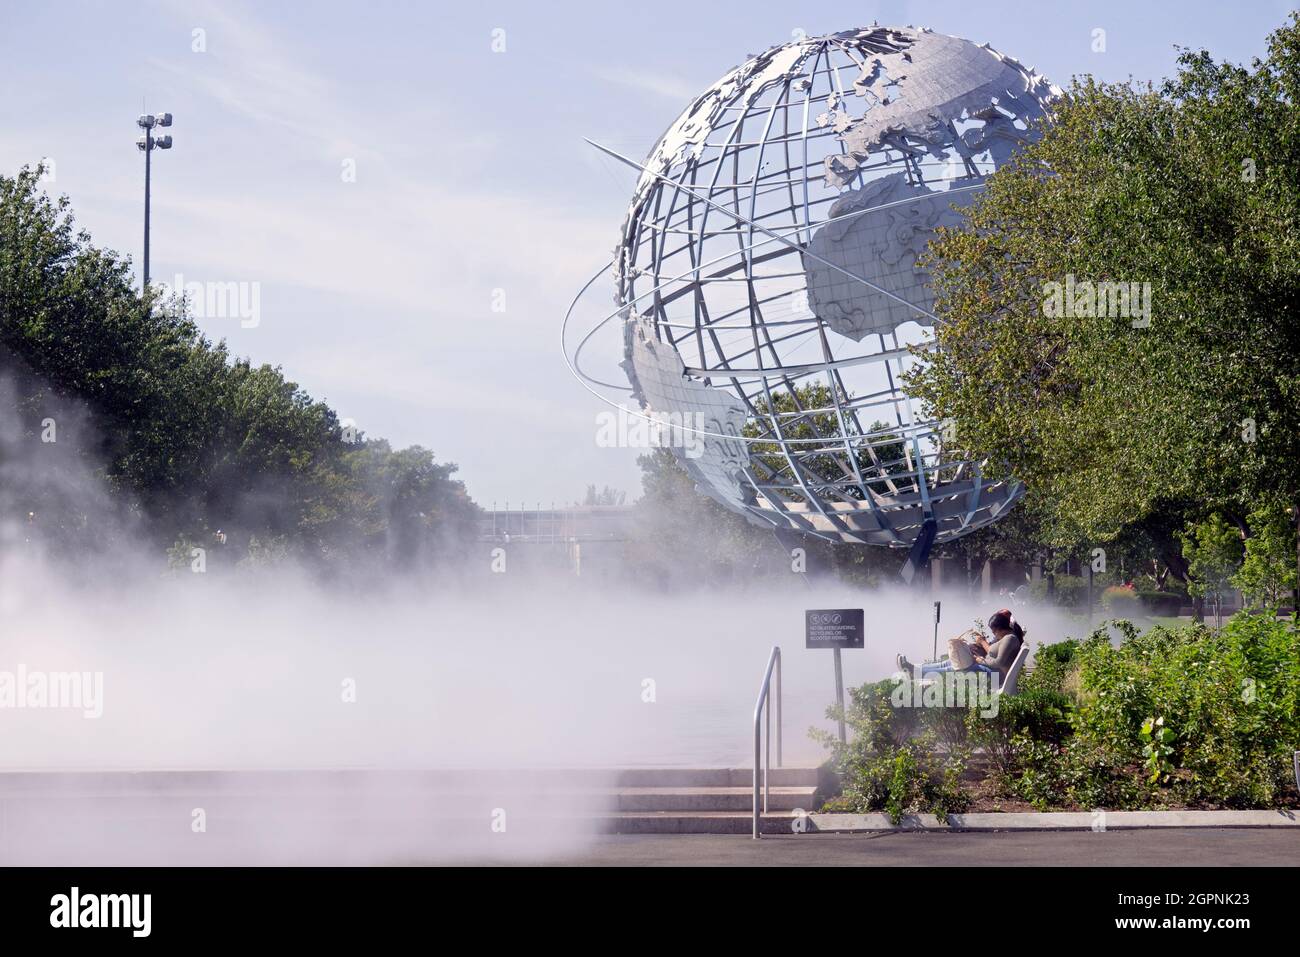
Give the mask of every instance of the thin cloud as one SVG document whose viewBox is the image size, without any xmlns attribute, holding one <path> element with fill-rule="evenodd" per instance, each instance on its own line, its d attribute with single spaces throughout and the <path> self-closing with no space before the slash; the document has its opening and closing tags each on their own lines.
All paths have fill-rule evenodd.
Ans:
<svg viewBox="0 0 1300 957">
<path fill-rule="evenodd" d="M 643 72 L 623 67 L 608 67 L 595 70 L 594 75 L 602 80 L 680 103 L 683 108 L 704 90 L 704 84 L 693 84 L 662 73 Z"/>
</svg>

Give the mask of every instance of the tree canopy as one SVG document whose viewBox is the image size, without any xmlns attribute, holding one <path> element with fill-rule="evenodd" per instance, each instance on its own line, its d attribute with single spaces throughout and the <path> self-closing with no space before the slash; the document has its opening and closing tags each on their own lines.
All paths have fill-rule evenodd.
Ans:
<svg viewBox="0 0 1300 957">
<path fill-rule="evenodd" d="M 1245 518 L 1264 495 L 1300 501 L 1300 329 L 1295 316 L 1300 277 L 1300 22 L 1295 15 L 1268 40 L 1268 54 L 1247 67 L 1217 62 L 1206 52 L 1182 52 L 1177 75 L 1157 88 L 1077 79 L 1039 139 L 991 177 L 960 228 L 941 231 L 928 256 L 938 298 L 937 353 L 908 383 L 936 417 L 954 419 L 961 445 L 982 451 L 1027 483 L 1029 508 L 1042 519 L 1042 538 L 1061 547 L 1112 540 L 1137 527 L 1168 546 L 1185 521 L 1219 510 L 1245 531 Z"/>
<path fill-rule="evenodd" d="M 0 377 L 8 379 L 23 441 L 3 444 L 8 459 L 29 455 L 34 462 L 74 462 L 102 482 L 133 516 L 138 530 L 162 546 L 181 539 L 209 541 L 219 531 L 227 549 L 282 552 L 334 567 L 370 557 L 406 562 L 431 558 L 468 536 L 477 512 L 451 464 L 438 464 L 426 448 L 397 449 L 342 428 L 335 412 L 269 365 L 254 366 L 204 337 L 181 302 L 160 302 L 152 291 L 141 297 L 132 287 L 129 260 L 93 245 L 88 234 L 76 231 L 68 198 L 51 199 L 39 187 L 39 169 L 25 169 L 14 178 L 0 176 Z M 62 539 L 103 540 L 111 525 L 100 501 L 51 493 L 48 468 L 22 471 L 28 479 L 3 489 L 3 507 L 44 532 L 60 528 Z M 54 442 L 41 442 L 42 422 L 65 426 Z"/>
</svg>

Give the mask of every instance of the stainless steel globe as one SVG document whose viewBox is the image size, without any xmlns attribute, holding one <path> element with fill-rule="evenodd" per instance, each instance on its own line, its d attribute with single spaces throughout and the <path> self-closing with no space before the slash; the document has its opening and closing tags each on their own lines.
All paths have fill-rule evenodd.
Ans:
<svg viewBox="0 0 1300 957">
<path fill-rule="evenodd" d="M 697 435 L 693 454 L 678 448 L 678 458 L 705 494 L 761 524 L 841 541 L 910 548 L 919 560 L 933 543 L 953 539 L 994 521 L 1010 509 L 1023 490 L 1015 481 L 986 479 L 985 465 L 938 422 L 926 420 L 901 385 L 904 374 L 933 347 L 934 299 L 928 275 L 916 263 L 937 227 L 960 223 L 956 208 L 973 201 L 988 174 L 1011 159 L 1062 92 L 1041 76 L 987 46 L 921 29 L 874 26 L 775 46 L 737 66 L 692 101 L 641 164 L 599 147 L 640 172 L 613 262 L 617 309 L 606 318 L 624 324 L 624 368 L 641 411 Z"/>
</svg>

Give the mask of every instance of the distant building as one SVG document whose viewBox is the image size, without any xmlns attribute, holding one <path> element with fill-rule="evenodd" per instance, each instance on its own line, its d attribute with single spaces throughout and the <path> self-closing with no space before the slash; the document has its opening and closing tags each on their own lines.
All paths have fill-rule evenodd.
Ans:
<svg viewBox="0 0 1300 957">
<path fill-rule="evenodd" d="M 578 576 L 604 575 L 616 571 L 623 554 L 624 543 L 634 539 L 635 505 L 616 506 L 577 506 L 558 508 L 485 509 L 479 520 L 478 539 L 482 542 L 509 549 L 511 562 L 528 570 L 564 570 Z"/>
</svg>

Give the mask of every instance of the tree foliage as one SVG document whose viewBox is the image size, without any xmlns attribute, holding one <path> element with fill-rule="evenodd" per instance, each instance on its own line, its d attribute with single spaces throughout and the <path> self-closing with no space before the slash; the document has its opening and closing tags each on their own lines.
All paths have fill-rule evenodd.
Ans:
<svg viewBox="0 0 1300 957">
<path fill-rule="evenodd" d="M 1189 593 L 1196 597 L 1211 599 L 1217 620 L 1220 616 L 1224 593 L 1241 561 L 1242 553 L 1242 535 L 1219 515 L 1215 514 L 1193 525 L 1181 537 L 1184 554 L 1188 561 L 1191 578 Z"/>
<path fill-rule="evenodd" d="M 1295 588 L 1297 572 L 1293 520 L 1280 502 L 1267 501 L 1260 504 L 1247 518 L 1251 533 L 1244 544 L 1244 558 L 1240 568 L 1232 579 L 1232 584 L 1241 590 L 1246 599 L 1269 609 L 1277 609 L 1287 600 Z"/>
<path fill-rule="evenodd" d="M 872 492 L 882 495 L 890 493 L 887 480 L 870 481 L 873 475 L 906 473 L 911 468 L 901 441 L 895 441 L 886 423 L 874 420 L 864 432 L 858 429 L 855 418 L 837 411 L 840 407 L 851 407 L 852 396 L 838 389 L 836 394 L 825 382 L 808 382 L 793 389 L 778 392 L 770 399 L 761 396 L 753 401 L 757 419 L 746 424 L 742 432 L 747 438 L 756 439 L 772 434 L 774 421 L 779 425 L 782 436 L 791 442 L 791 452 L 810 476 L 833 484 L 837 491 L 851 499 L 860 499 L 863 495 L 857 484 L 860 476 Z M 750 450 L 756 461 L 775 482 L 793 486 L 778 491 L 778 496 L 801 503 L 807 497 L 797 490 L 798 480 L 778 442 L 753 442 Z M 847 441 L 836 444 L 833 436 L 843 436 Z"/>
<path fill-rule="evenodd" d="M 5 446 L 11 456 L 40 454 L 41 422 L 84 409 L 85 427 L 60 437 L 88 474 L 98 475 L 153 541 L 164 546 L 178 540 L 210 541 L 219 529 L 226 547 L 262 560 L 281 552 L 328 564 L 375 555 L 403 562 L 434 555 L 468 536 L 477 511 L 449 464 L 437 464 L 430 451 L 417 447 L 396 451 L 380 440 L 347 441 L 335 412 L 272 367 L 229 357 L 225 344 L 207 340 L 180 304 L 166 304 L 132 289 L 129 260 L 93 245 L 88 234 L 76 231 L 68 198 L 52 199 L 39 190 L 39 169 L 25 169 L 14 178 L 0 177 L 0 374 L 10 381 L 11 403 L 27 444 Z M 27 482 L 5 489 L 4 507 L 44 529 L 81 529 L 86 537 L 103 538 L 108 521 L 85 500 L 50 497 L 38 469 Z"/>
<path fill-rule="evenodd" d="M 1028 485 L 1029 506 L 1043 517 L 1043 538 L 1058 546 L 1113 539 L 1129 528 L 1146 528 L 1168 554 L 1173 536 L 1186 521 L 1218 510 L 1240 527 L 1260 497 L 1279 495 L 1288 503 L 1300 500 L 1300 326 L 1295 319 L 1300 269 L 1300 22 L 1295 15 L 1269 38 L 1267 57 L 1244 66 L 1215 62 L 1207 52 L 1183 52 L 1178 75 L 1158 88 L 1077 81 L 1039 140 L 990 178 L 980 200 L 966 210 L 964 228 L 943 231 L 930 248 L 938 302 L 940 351 L 908 383 L 936 417 L 955 419 L 963 444 L 989 454 Z M 1080 282 L 1150 283 L 1149 326 L 1129 315 L 1079 315 L 1045 307 L 1048 285 Z"/>
</svg>

